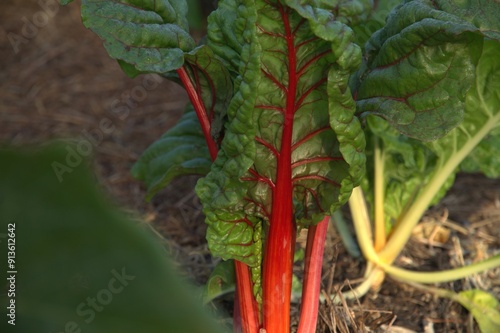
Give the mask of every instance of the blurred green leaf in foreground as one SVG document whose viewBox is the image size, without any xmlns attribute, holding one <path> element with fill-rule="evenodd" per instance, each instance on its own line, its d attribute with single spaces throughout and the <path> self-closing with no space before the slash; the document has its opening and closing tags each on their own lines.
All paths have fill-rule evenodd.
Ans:
<svg viewBox="0 0 500 333">
<path fill-rule="evenodd" d="M 165 251 L 151 233 L 114 211 L 95 188 L 95 181 L 82 163 L 69 165 L 67 159 L 73 147 L 61 144 L 38 149 L 0 149 L 0 277 L 2 284 L 0 295 L 0 332 L 95 333 L 121 332 L 174 333 L 219 332 L 172 270 Z M 54 165 L 63 165 L 67 168 L 62 177 L 56 176 Z M 8 257 L 14 255 L 9 266 Z"/>
</svg>

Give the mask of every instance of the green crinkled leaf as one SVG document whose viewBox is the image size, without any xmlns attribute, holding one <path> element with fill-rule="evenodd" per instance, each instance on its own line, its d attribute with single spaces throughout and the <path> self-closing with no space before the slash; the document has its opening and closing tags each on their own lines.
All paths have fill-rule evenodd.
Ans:
<svg viewBox="0 0 500 333">
<path fill-rule="evenodd" d="M 354 38 L 352 29 L 339 22 L 332 21 L 332 17 L 326 14 L 331 12 L 340 11 L 339 15 L 347 20 L 356 17 L 356 19 L 365 14 L 367 2 L 363 1 L 355 1 L 348 5 L 342 2 L 345 8 L 340 9 L 332 3 L 324 4 L 324 8 L 311 11 L 311 7 L 299 5 L 298 1 L 289 1 L 288 4 L 296 10 L 300 15 L 308 20 L 314 34 L 323 40 L 331 43 L 332 53 L 336 62 L 329 70 L 327 80 L 329 123 L 336 135 L 339 145 L 339 150 L 344 160 L 349 166 L 349 173 L 351 177 L 345 177 L 341 184 L 341 188 L 346 189 L 339 194 L 337 202 L 331 204 L 330 209 L 331 215 L 342 204 L 348 200 L 352 188 L 358 184 L 365 172 L 365 139 L 358 118 L 354 116 L 356 106 L 348 85 L 348 79 L 352 71 L 358 68 L 361 59 L 360 48 L 352 42 Z M 330 10 L 325 13 L 323 9 Z"/>
<path fill-rule="evenodd" d="M 350 25 L 355 33 L 355 42 L 359 45 L 363 46 L 368 40 L 374 32 L 382 28 L 385 24 L 386 19 L 395 6 L 400 4 L 401 0 L 386 0 L 382 1 L 377 1 L 376 5 L 372 6 L 369 18 L 361 20 L 353 25 Z"/>
<path fill-rule="evenodd" d="M 365 168 L 366 159 L 365 150 L 365 137 L 358 119 L 354 114 L 356 107 L 348 85 L 349 70 L 330 70 L 328 77 L 328 88 L 329 92 L 328 97 L 328 101 L 330 117 L 330 125 L 335 131 L 339 145 L 339 149 L 345 161 L 349 166 L 348 173 L 349 171 L 350 177 L 343 178 L 342 185 L 346 190 L 340 193 L 338 198 L 338 202 L 330 207 L 330 214 L 332 214 L 344 203 L 349 199 L 351 193 L 351 189 L 359 184 L 366 171 Z M 333 170 L 338 171 L 338 169 Z"/>
<path fill-rule="evenodd" d="M 478 0 L 474 1 L 466 0 L 468 1 L 456 0 L 436 0 L 435 5 L 442 10 L 455 15 L 475 25 L 486 37 L 500 41 L 500 2 L 493 0 Z"/>
<path fill-rule="evenodd" d="M 304 5 L 298 0 L 287 0 L 287 5 L 293 8 L 299 15 L 308 20 L 310 26 L 311 32 L 323 40 L 331 43 L 331 51 L 333 56 L 332 60 L 342 69 L 349 70 L 357 69 L 361 60 L 360 47 L 353 43 L 353 32 L 347 25 L 343 24 L 340 20 L 336 20 L 333 11 L 338 10 L 337 4 L 319 1 L 313 6 L 312 4 Z M 362 6 L 358 11 L 362 13 Z M 360 2 L 351 2 L 357 4 Z"/>
<path fill-rule="evenodd" d="M 167 131 L 162 137 L 151 145 L 143 154 L 131 170 L 134 177 L 145 182 L 148 190 L 147 195 L 147 200 L 150 200 L 158 191 L 162 189 L 176 177 L 180 175 L 191 174 L 196 174 L 205 175 L 210 169 L 211 161 L 207 146 L 198 120 L 196 114 L 191 106 L 175 126 Z"/>
<path fill-rule="evenodd" d="M 359 122 L 353 117 L 355 105 L 347 85 L 348 74 L 360 63 L 360 49 L 353 42 L 352 30 L 334 19 L 334 15 L 324 8 L 314 8 L 292 1 L 287 2 L 288 7 L 277 1 L 239 1 L 222 1 L 218 10 L 210 16 L 211 23 L 221 27 L 232 27 L 234 31 L 243 31 L 243 35 L 237 36 L 230 31 L 209 31 L 208 46 L 213 47 L 215 53 L 234 68 L 233 55 L 238 53 L 240 61 L 234 85 L 235 93 L 229 107 L 224 137 L 219 154 L 209 174 L 197 184 L 197 192 L 203 204 L 209 227 L 207 237 L 211 251 L 224 259 L 233 258 L 244 262 L 253 267 L 260 266 L 260 248 L 253 239 L 254 227 L 262 220 L 269 224 L 273 206 L 273 198 L 293 196 L 295 218 L 300 226 L 311 225 L 343 203 L 361 176 L 364 165 L 364 138 Z M 290 193 L 274 194 L 279 163 L 288 163 L 291 168 Z M 282 142 L 283 132 L 291 132 L 291 142 Z M 230 15 L 227 23 L 220 20 L 226 12 Z M 226 48 L 221 44 L 224 39 L 230 40 Z"/>
<path fill-rule="evenodd" d="M 456 160 L 460 162 L 470 155 L 470 159 L 466 161 L 470 167 L 474 160 L 476 161 L 476 170 L 488 172 L 493 176 L 498 175 L 499 164 L 497 164 L 498 158 L 496 154 L 498 147 L 492 147 L 488 152 L 489 139 L 498 136 L 500 125 L 500 95 L 499 91 L 500 83 L 500 66 L 498 62 L 500 55 L 500 43 L 490 40 L 485 40 L 482 55 L 477 66 L 474 85 L 467 95 L 465 106 L 465 114 L 463 122 L 455 129 L 446 136 L 434 142 L 428 143 L 429 147 L 435 151 L 443 160 Z"/>
<path fill-rule="evenodd" d="M 111 57 L 134 66 L 138 72 L 146 72 L 165 73 L 180 68 L 184 61 L 184 53 L 192 51 L 196 45 L 190 34 L 186 17 L 187 7 L 185 0 L 123 0 L 119 1 L 105 0 L 82 0 L 82 16 L 84 25 L 98 35 L 104 42 L 105 47 Z"/>
<path fill-rule="evenodd" d="M 384 163 L 386 192 L 384 210 L 388 218 L 393 222 L 400 219 L 404 214 L 407 207 L 419 200 L 426 200 L 422 193 L 424 189 L 434 187 L 439 184 L 429 205 L 434 203 L 441 198 L 452 184 L 454 176 L 458 170 L 458 166 L 465 160 L 463 166 L 472 171 L 481 171 L 490 176 L 498 176 L 499 171 L 498 156 L 498 146 L 491 145 L 497 140 L 500 124 L 500 66 L 498 62 L 500 55 L 500 43 L 487 39 L 484 44 L 483 53 L 477 65 L 474 85 L 469 91 L 466 98 L 464 119 L 462 123 L 443 137 L 433 142 L 423 143 L 399 134 L 382 119 L 368 119 L 369 130 L 369 147 L 373 147 L 374 140 L 380 139 L 382 150 L 385 155 Z M 368 180 L 373 168 L 372 158 L 369 158 L 368 170 Z M 365 180 L 365 188 L 373 188 L 373 184 Z M 373 197 L 369 194 L 368 199 L 373 203 Z"/>
<path fill-rule="evenodd" d="M 215 54 L 217 54 L 227 69 L 233 73 L 238 73 L 241 61 L 241 52 L 245 43 L 244 37 L 245 31 L 250 27 L 246 26 L 251 23 L 246 18 L 246 8 L 239 6 L 239 0 L 227 0 L 218 2 L 218 8 L 209 15 L 208 20 L 208 43 Z"/>
<path fill-rule="evenodd" d="M 260 266 L 260 256 L 256 254 L 262 251 L 253 241 L 253 226 L 258 223 L 258 219 L 245 209 L 248 204 L 244 199 L 246 190 L 239 179 L 252 165 L 255 154 L 255 145 L 254 141 L 255 133 L 251 120 L 254 105 L 259 81 L 260 61 L 259 55 L 261 51 L 255 36 L 256 11 L 249 0 L 246 6 L 239 6 L 237 13 L 239 22 L 248 28 L 242 37 L 246 42 L 240 50 L 240 57 L 241 61 L 238 65 L 238 74 L 234 82 L 234 95 L 228 107 L 225 134 L 219 154 L 206 178 L 200 180 L 196 187 L 196 191 L 202 203 L 208 226 L 207 233 L 207 240 L 212 254 L 227 259 L 235 259 L 246 263 L 251 266 Z M 210 45 L 212 31 L 209 30 L 208 45 Z M 222 0 L 218 8 L 225 8 Z"/>
<path fill-rule="evenodd" d="M 366 61 L 359 72 L 356 87 L 357 112 L 362 115 L 371 114 L 379 115 L 387 120 L 397 129 L 408 136 L 427 141 L 443 136 L 462 121 L 466 94 L 473 82 L 475 65 L 481 52 L 483 36 L 477 27 L 456 16 L 433 8 L 432 3 L 424 1 L 408 1 L 389 14 L 385 27 L 374 34 L 365 47 Z"/>
<path fill-rule="evenodd" d="M 467 290 L 461 292 L 452 299 L 458 302 L 468 310 L 469 310 L 478 324 L 478 325 L 482 333 L 494 333 L 500 331 L 500 302 L 490 293 L 480 290 Z"/>
<path fill-rule="evenodd" d="M 103 333 L 116 332 L 129 333 L 146 332 L 150 333 L 217 332 L 221 331 L 202 310 L 196 298 L 176 275 L 164 248 L 158 238 L 147 228 L 117 212 L 96 188 L 96 180 L 85 167 L 86 163 L 77 163 L 75 157 L 77 149 L 66 144 L 59 144 L 36 148 L 0 149 L 0 254 L 4 261 L 0 273 L 2 288 L 0 295 L 1 332 L 82 332 Z M 9 270 L 18 273 L 9 273 L 7 267 L 9 237 L 15 238 L 15 261 Z M 10 300 L 15 300 L 15 326 L 8 323 L 8 318 Z M 15 274 L 15 296 L 8 295 L 7 278 Z M 61 181 L 56 175 L 64 170 Z"/>
<path fill-rule="evenodd" d="M 333 15 L 335 21 L 351 26 L 363 21 L 367 19 L 370 14 L 373 4 L 373 0 L 338 0 L 334 1 L 314 0 L 307 1 L 293 0 L 286 0 L 285 3 L 299 12 L 305 18 L 312 16 L 321 15 L 321 11 L 327 15 Z M 311 22 L 320 22 L 315 20 Z M 304 16 L 305 12 L 309 13 Z"/>
</svg>

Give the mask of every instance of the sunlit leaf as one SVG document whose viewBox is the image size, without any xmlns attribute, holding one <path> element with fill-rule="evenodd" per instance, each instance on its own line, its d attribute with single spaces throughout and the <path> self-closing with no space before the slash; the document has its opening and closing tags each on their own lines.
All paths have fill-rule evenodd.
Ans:
<svg viewBox="0 0 500 333">
<path fill-rule="evenodd" d="M 475 290 L 467 290 L 461 292 L 453 299 L 469 310 L 478 324 L 478 325 L 482 333 L 492 333 L 500 331 L 500 302 L 490 293 L 480 290 L 473 289 Z"/>
</svg>

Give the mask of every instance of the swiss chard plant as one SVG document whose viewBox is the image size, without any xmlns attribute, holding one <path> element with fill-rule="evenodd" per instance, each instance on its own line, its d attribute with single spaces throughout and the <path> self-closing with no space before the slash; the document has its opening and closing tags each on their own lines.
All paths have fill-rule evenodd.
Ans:
<svg viewBox="0 0 500 333">
<path fill-rule="evenodd" d="M 490 177 L 500 177 L 500 68 L 500 43 L 494 40 L 484 40 L 482 53 L 475 67 L 475 76 L 472 86 L 465 96 L 465 111 L 461 124 L 439 139 L 428 142 L 424 142 L 407 137 L 389 126 L 386 122 L 379 118 L 370 117 L 367 121 L 367 135 L 370 155 L 367 174 L 361 187 L 355 189 L 349 201 L 355 228 L 361 250 L 368 263 L 364 282 L 348 295 L 358 297 L 371 288 L 379 288 L 385 273 L 407 282 L 420 283 L 436 283 L 456 280 L 500 265 L 500 259 L 498 255 L 484 261 L 456 269 L 437 272 L 420 272 L 405 270 L 391 265 L 395 260 L 409 239 L 413 230 L 424 214 L 427 208 L 440 200 L 453 183 L 455 174 L 460 170 L 468 172 L 480 172 Z M 487 316 L 485 311 L 476 317 L 483 332 L 494 332 L 500 329 L 500 313 L 496 302 L 497 312 Z M 438 290 L 437 294 L 448 298 L 449 293 Z M 460 301 L 458 294 L 449 297 Z"/>
<path fill-rule="evenodd" d="M 496 61 L 500 56 L 500 4 L 491 0 L 473 4 L 449 1 L 405 1 L 387 16 L 368 0 L 349 1 L 339 0 L 222 0 L 209 18 L 206 38 L 197 43 L 189 33 L 186 2 L 182 0 L 82 0 L 83 23 L 101 37 L 108 52 L 128 74 L 155 73 L 177 80 L 186 88 L 191 104 L 179 123 L 150 147 L 134 167 L 133 174 L 147 184 L 149 198 L 178 175 L 191 173 L 206 175 L 197 184 L 196 191 L 202 203 L 208 226 L 207 239 L 212 255 L 235 260 L 237 324 L 246 333 L 262 331 L 269 333 L 289 332 L 293 258 L 297 230 L 309 228 L 306 255 L 299 332 L 314 332 L 316 327 L 323 249 L 329 217 L 349 199 L 362 252 L 369 263 L 366 287 L 384 272 L 391 274 L 399 270 L 390 266 L 426 208 L 441 197 L 452 182 L 452 176 L 466 156 L 470 156 L 464 165 L 471 169 L 491 168 L 494 176 L 499 171 L 491 149 L 498 149 L 499 97 L 499 73 Z M 371 200 L 374 214 L 375 244 L 372 238 L 370 212 L 365 206 L 360 184 Z M 371 19 L 380 30 L 373 33 L 362 28 Z M 500 264 L 496 257 L 478 266 L 483 269 Z"/>
</svg>

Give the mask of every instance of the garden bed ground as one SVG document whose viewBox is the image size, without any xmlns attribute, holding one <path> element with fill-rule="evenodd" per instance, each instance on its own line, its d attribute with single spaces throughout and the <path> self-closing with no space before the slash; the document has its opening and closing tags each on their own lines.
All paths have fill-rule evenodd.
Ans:
<svg viewBox="0 0 500 333">
<path fill-rule="evenodd" d="M 90 160 L 100 186 L 116 204 L 128 213 L 149 224 L 161 235 L 184 275 L 189 276 L 194 283 L 203 284 L 217 260 L 210 258 L 204 238 L 205 227 L 200 207 L 192 189 L 197 177 L 186 177 L 171 184 L 149 203 L 144 202 L 144 187 L 131 177 L 129 170 L 145 148 L 154 141 L 179 118 L 188 98 L 182 88 L 167 81 L 146 81 L 142 78 L 130 79 L 123 74 L 116 62 L 110 59 L 96 36 L 82 26 L 77 4 L 52 8 L 52 15 L 47 15 L 36 1 L 6 0 L 0 4 L 0 67 L 0 142 L 15 145 L 38 143 L 57 138 L 75 138 L 93 135 L 94 145 Z M 456 184 L 441 204 L 430 212 L 398 261 L 400 266 L 423 270 L 436 270 L 460 266 L 467 262 L 480 260 L 500 252 L 500 181 L 487 179 L 479 175 L 459 175 Z M 477 331 L 466 311 L 456 303 L 437 298 L 388 278 L 378 293 L 373 292 L 360 300 L 344 305 L 325 305 L 321 306 L 318 332 L 472 332 Z M 323 288 L 333 293 L 342 285 L 345 291 L 362 277 L 363 262 L 348 257 L 335 231 L 329 230 L 324 266 Z M 468 279 L 441 286 L 458 291 L 471 288 L 482 288 L 500 296 L 500 268 Z M 113 123 L 113 130 L 104 133 L 100 125 L 104 118 Z"/>
</svg>

